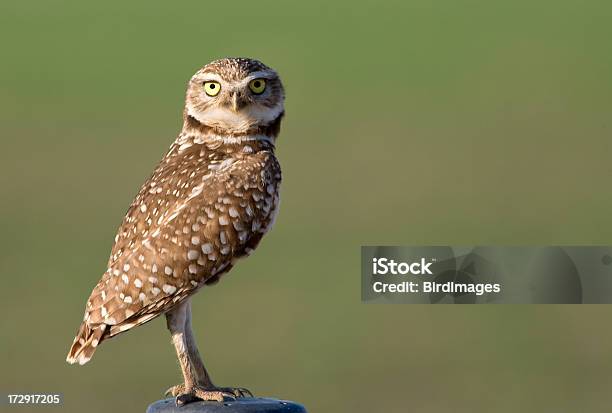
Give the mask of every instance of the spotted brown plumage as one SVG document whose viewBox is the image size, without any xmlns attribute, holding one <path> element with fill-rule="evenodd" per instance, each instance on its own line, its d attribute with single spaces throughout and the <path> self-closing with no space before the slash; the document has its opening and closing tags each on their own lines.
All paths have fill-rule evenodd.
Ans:
<svg viewBox="0 0 612 413">
<path fill-rule="evenodd" d="M 118 231 L 106 270 L 87 301 L 84 319 L 67 358 L 67 362 L 83 364 L 89 360 L 100 342 L 166 313 L 173 340 L 188 340 L 183 343 L 174 342 L 181 361 L 180 346 L 196 348 L 190 340 L 190 313 L 189 298 L 201 287 L 215 283 L 230 270 L 237 260 L 250 254 L 273 224 L 279 203 L 280 167 L 274 153 L 276 140 L 284 112 L 284 89 L 276 72 L 256 60 L 228 58 L 215 61 L 204 67 L 193 76 L 188 85 L 182 130 L 151 176 L 142 187 L 130 207 Z M 187 370 L 200 371 L 200 377 L 192 377 L 183 369 L 185 384 L 172 394 L 215 399 L 228 394 L 213 386 L 195 349 L 187 352 Z M 222 92 L 215 96 L 208 95 L 201 86 L 207 82 L 217 82 Z M 248 84 L 254 79 L 267 86 L 261 96 L 251 92 Z"/>
</svg>

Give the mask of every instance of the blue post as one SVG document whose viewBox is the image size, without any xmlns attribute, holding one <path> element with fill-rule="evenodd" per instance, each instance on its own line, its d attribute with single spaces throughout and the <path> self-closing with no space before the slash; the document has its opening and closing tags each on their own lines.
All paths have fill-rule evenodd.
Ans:
<svg viewBox="0 0 612 413">
<path fill-rule="evenodd" d="M 269 398 L 239 398 L 235 400 L 222 402 L 206 401 L 200 401 L 187 404 L 180 407 L 176 406 L 174 397 L 164 400 L 160 400 L 152 404 L 147 408 L 146 413 L 307 413 L 306 409 L 300 404 L 294 402 Z"/>
</svg>

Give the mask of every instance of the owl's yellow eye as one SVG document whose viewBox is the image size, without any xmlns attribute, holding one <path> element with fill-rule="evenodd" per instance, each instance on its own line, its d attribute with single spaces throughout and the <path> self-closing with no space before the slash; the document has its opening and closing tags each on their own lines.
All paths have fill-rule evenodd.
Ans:
<svg viewBox="0 0 612 413">
<path fill-rule="evenodd" d="M 264 92 L 266 87 L 266 83 L 265 79 L 258 78 L 253 80 L 249 82 L 249 87 L 251 91 L 255 94 L 260 94 Z"/>
<path fill-rule="evenodd" d="M 208 82 L 204 82 L 204 87 L 205 93 L 209 96 L 213 97 L 217 95 L 220 91 L 221 87 L 220 83 L 213 81 L 206 81 Z"/>
</svg>

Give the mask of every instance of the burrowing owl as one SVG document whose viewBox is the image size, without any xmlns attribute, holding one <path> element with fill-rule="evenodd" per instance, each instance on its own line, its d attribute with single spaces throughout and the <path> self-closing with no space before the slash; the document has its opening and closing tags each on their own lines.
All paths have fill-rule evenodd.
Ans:
<svg viewBox="0 0 612 413">
<path fill-rule="evenodd" d="M 226 58 L 211 62 L 196 73 L 188 82 L 182 130 L 152 175 L 143 186 L 131 205 L 115 239 L 107 269 L 87 300 L 84 318 L 67 357 L 69 363 L 86 364 L 102 341 L 165 314 L 185 382 L 169 389 L 179 404 L 195 399 L 218 400 L 250 394 L 246 389 L 217 387 L 212 382 L 199 355 L 191 328 L 190 297 L 203 286 L 214 284 L 231 269 L 238 259 L 250 254 L 273 224 L 279 205 L 280 166 L 273 152 L 284 112 L 284 89 L 277 73 L 259 61 L 246 58 Z"/>
</svg>

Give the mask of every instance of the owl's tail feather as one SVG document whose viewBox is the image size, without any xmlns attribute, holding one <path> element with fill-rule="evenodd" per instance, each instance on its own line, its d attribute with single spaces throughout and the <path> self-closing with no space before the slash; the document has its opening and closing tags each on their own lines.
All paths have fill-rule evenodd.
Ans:
<svg viewBox="0 0 612 413">
<path fill-rule="evenodd" d="M 78 363 L 82 365 L 88 362 L 92 357 L 98 345 L 103 338 L 106 326 L 106 324 L 102 324 L 91 329 L 85 321 L 81 325 L 67 356 L 66 361 L 71 364 Z"/>
</svg>

